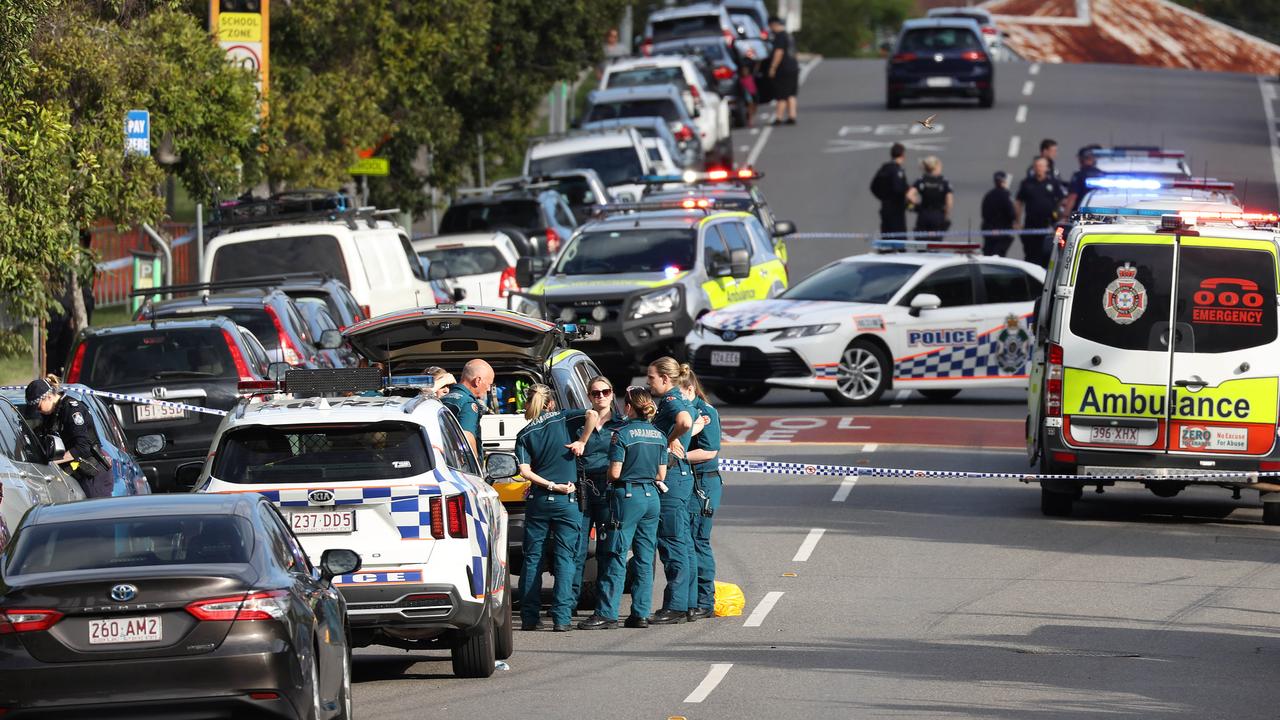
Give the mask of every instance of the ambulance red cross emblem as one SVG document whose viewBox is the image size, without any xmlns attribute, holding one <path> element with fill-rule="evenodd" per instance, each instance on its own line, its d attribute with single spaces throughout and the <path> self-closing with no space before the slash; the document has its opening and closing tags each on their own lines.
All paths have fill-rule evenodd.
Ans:
<svg viewBox="0 0 1280 720">
<path fill-rule="evenodd" d="M 1117 278 L 1106 287 L 1103 300 L 1104 310 L 1110 319 L 1119 324 L 1125 325 L 1133 323 L 1144 314 L 1147 304 L 1146 288 L 1136 279 L 1137 271 L 1129 262 L 1117 269 Z"/>
</svg>

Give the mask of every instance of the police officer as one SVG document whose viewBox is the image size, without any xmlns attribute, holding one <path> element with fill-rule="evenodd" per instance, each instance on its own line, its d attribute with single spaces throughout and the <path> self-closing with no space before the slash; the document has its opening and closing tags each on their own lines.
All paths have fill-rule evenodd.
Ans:
<svg viewBox="0 0 1280 720">
<path fill-rule="evenodd" d="M 721 502 L 722 482 L 718 469 L 718 454 L 721 443 L 721 428 L 719 413 L 710 403 L 695 375 L 691 371 L 682 377 L 680 385 L 682 396 L 700 416 L 695 423 L 695 432 L 687 456 L 694 474 L 694 492 L 690 500 L 692 556 L 696 566 L 694 582 L 691 586 L 688 615 L 690 621 L 711 616 L 715 606 L 715 562 L 711 544 L 711 536 L 713 517 Z"/>
<path fill-rule="evenodd" d="M 94 489 L 91 485 L 98 475 L 110 470 L 103 461 L 97 449 L 98 442 L 91 413 L 81 402 L 58 391 L 59 382 L 56 376 L 50 375 L 43 378 L 37 378 L 26 386 L 25 395 L 28 406 L 36 409 L 45 418 L 39 427 L 48 448 L 52 447 L 51 438 L 55 435 L 61 438 L 66 449 L 61 458 L 55 458 L 53 462 L 64 463 L 88 494 Z M 95 492 L 90 496 L 99 496 L 103 494 Z"/>
<path fill-rule="evenodd" d="M 1025 173 L 1025 178 L 1031 178 L 1036 175 L 1035 164 L 1036 160 L 1043 159 L 1047 161 L 1047 171 L 1049 175 L 1060 183 L 1062 182 L 1060 174 L 1056 167 L 1056 158 L 1058 150 L 1058 145 L 1057 141 L 1050 138 L 1044 138 L 1039 145 L 1039 153 L 1028 167 Z"/>
<path fill-rule="evenodd" d="M 461 380 L 452 386 L 448 392 L 441 398 L 441 402 L 452 410 L 465 434 L 478 460 L 483 461 L 483 449 L 480 422 L 484 406 L 483 398 L 487 395 L 494 382 L 494 369 L 483 359 L 473 359 L 464 366 Z"/>
<path fill-rule="evenodd" d="M 1013 199 L 1008 187 L 1008 175 L 1003 171 L 996 171 L 993 176 L 994 187 L 984 195 L 981 206 L 981 228 L 984 232 L 983 255 L 1004 256 L 1013 242 L 1012 233 L 986 232 L 993 230 L 1001 230 L 1008 231 L 1012 229 L 1016 220 L 1016 210 Z"/>
<path fill-rule="evenodd" d="M 1068 218 L 1077 211 L 1080 202 L 1088 191 L 1087 179 L 1106 174 L 1096 164 L 1095 150 L 1101 147 L 1097 145 L 1087 145 L 1078 151 L 1079 170 L 1072 175 L 1068 184 L 1066 198 L 1063 203 L 1062 217 Z"/>
<path fill-rule="evenodd" d="M 576 579 L 573 596 L 580 597 L 581 584 L 590 542 L 591 528 L 596 527 L 597 550 L 596 555 L 597 580 L 603 576 L 605 563 L 603 548 L 605 539 L 610 531 L 608 527 L 609 454 L 613 431 L 623 426 L 628 420 L 614 416 L 614 390 L 610 380 L 598 375 L 588 382 L 589 401 L 598 418 L 597 430 L 590 435 L 580 460 L 586 487 L 577 488 L 585 497 L 588 512 L 584 514 L 580 542 L 576 559 Z M 571 434 L 579 434 L 585 423 L 585 412 L 581 410 L 567 410 L 563 412 L 568 419 Z"/>
<path fill-rule="evenodd" d="M 669 453 L 669 469 L 666 479 L 667 490 L 660 497 L 660 517 L 658 531 L 658 551 L 667 581 L 663 594 L 663 607 L 650 621 L 656 624 L 673 624 L 686 622 L 688 618 L 690 588 L 694 582 L 688 503 L 693 491 L 693 475 L 685 456 L 691 442 L 694 410 L 685 401 L 678 387 L 681 378 L 690 368 L 669 357 L 663 357 L 650 364 L 647 370 L 648 389 L 657 400 L 657 411 L 652 424 L 666 436 Z"/>
<path fill-rule="evenodd" d="M 577 459 L 599 420 L 594 410 L 586 410 L 582 435 L 575 442 L 570 436 L 565 415 L 555 410 L 555 401 L 551 390 L 547 385 L 535 384 L 527 393 L 525 417 L 531 421 L 517 435 L 515 448 L 521 476 L 531 483 L 525 510 L 525 531 L 523 543 L 523 568 L 520 587 L 522 630 L 535 630 L 539 628 L 541 605 L 539 578 L 544 547 L 550 555 L 548 566 L 555 578 L 551 615 L 555 632 L 564 632 L 572 629 L 570 621 L 574 605 L 575 560 L 580 538 L 582 519 L 574 494 L 577 477 Z"/>
<path fill-rule="evenodd" d="M 900 143 L 895 142 L 890 149 L 891 160 L 880 167 L 871 182 L 870 191 L 880 202 L 880 234 L 897 233 L 905 234 L 907 230 L 906 217 L 908 181 L 903 167 L 905 160 L 905 147 Z"/>
<path fill-rule="evenodd" d="M 664 486 L 668 459 L 667 436 L 650 422 L 657 412 L 653 399 L 644 388 L 629 388 L 625 395 L 625 411 L 628 419 L 612 431 L 609 455 L 609 476 L 608 504 L 612 527 L 605 542 L 604 569 L 600 576 L 595 614 L 578 625 L 582 629 L 609 629 L 617 627 L 618 609 L 624 579 L 627 574 L 627 551 L 633 552 L 630 593 L 632 598 L 631 612 L 624 625 L 629 628 L 647 628 L 652 591 L 654 553 L 660 519 L 661 505 L 659 489 Z"/>
<path fill-rule="evenodd" d="M 942 176 L 942 162 L 937 156 L 928 156 L 922 160 L 921 165 L 924 175 L 916 181 L 908 191 L 908 201 L 917 208 L 916 232 L 945 231 L 950 228 L 950 221 L 954 200 L 953 190 L 948 180 Z"/>
<path fill-rule="evenodd" d="M 1024 217 L 1021 228 L 1030 229 L 1051 228 L 1057 220 L 1060 206 L 1065 196 L 1065 191 L 1060 182 L 1049 173 L 1049 166 L 1046 158 L 1040 157 L 1033 162 L 1033 175 L 1023 180 L 1016 196 L 1016 215 Z M 1044 235 L 1021 235 L 1026 261 L 1047 267 L 1050 256 L 1050 245 L 1053 235 L 1051 229 Z"/>
</svg>

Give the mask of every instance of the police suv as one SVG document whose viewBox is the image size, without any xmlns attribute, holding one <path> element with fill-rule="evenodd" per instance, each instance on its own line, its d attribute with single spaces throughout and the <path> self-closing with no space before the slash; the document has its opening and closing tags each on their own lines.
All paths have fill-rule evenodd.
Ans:
<svg viewBox="0 0 1280 720">
<path fill-rule="evenodd" d="M 1027 322 L 1044 278 L 1043 268 L 1021 261 L 978 255 L 979 244 L 912 241 L 879 241 L 874 253 L 849 256 L 816 271 L 773 300 L 741 304 L 703 316 L 688 339 L 688 349 L 698 377 L 727 402 L 752 403 L 776 386 L 824 392 L 836 405 L 874 404 L 889 388 L 914 389 L 932 399 L 947 399 L 968 388 L 1026 387 L 1031 338 Z"/>
<path fill-rule="evenodd" d="M 1037 346 L 1029 393 L 1028 444 L 1030 459 L 1045 474 L 1079 475 L 1080 479 L 1041 480 L 1043 513 L 1067 516 L 1083 487 L 1113 485 L 1117 476 L 1139 482 L 1161 497 L 1172 497 L 1193 483 L 1262 490 L 1265 522 L 1280 525 L 1280 484 L 1245 477 L 1204 477 L 1204 473 L 1280 470 L 1276 431 L 1280 390 L 1280 341 L 1277 337 L 1277 216 L 1235 211 L 1207 211 L 1201 208 L 1150 216 L 1149 211 L 1078 216 L 1074 229 L 1061 239 L 1051 285 L 1044 294 L 1036 328 Z"/>
<path fill-rule="evenodd" d="M 507 560 L 507 515 L 490 483 L 517 473 L 514 456 L 491 453 L 482 471 L 453 415 L 431 393 L 430 377 L 391 377 L 386 388 L 377 368 L 289 371 L 281 385 L 269 380 L 241 383 L 242 392 L 271 394 L 241 401 L 222 422 L 195 491 L 209 493 L 255 492 L 269 498 L 279 509 L 309 555 L 317 560 L 326 549 L 355 548 L 367 562 L 359 572 L 334 579 L 347 602 L 352 646 L 379 644 L 408 649 L 449 648 L 455 674 L 464 677 L 489 677 L 496 661 L 512 654 L 512 623 Z"/>
</svg>

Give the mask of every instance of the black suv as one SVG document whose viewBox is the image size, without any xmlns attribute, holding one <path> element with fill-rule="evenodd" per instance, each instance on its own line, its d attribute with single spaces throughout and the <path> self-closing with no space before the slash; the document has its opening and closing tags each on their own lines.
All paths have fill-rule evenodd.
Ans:
<svg viewBox="0 0 1280 720">
<path fill-rule="evenodd" d="M 899 108 L 904 99 L 931 98 L 976 98 L 981 107 L 988 108 L 994 104 L 994 68 L 979 26 L 974 20 L 952 18 L 907 20 L 904 24 L 893 54 L 887 63 L 886 106 L 890 109 Z"/>
<path fill-rule="evenodd" d="M 478 194 L 463 195 L 454 200 L 441 219 L 438 235 L 493 231 L 501 231 L 511 238 L 521 256 L 552 257 L 568 241 L 578 221 L 563 195 L 553 190 L 533 188 L 529 190 L 516 189 L 496 192 L 487 189 Z"/>
<path fill-rule="evenodd" d="M 83 330 L 71 351 L 66 382 L 83 384 L 96 390 L 148 397 L 228 412 L 237 403 L 238 382 L 266 379 L 271 360 L 253 333 L 224 316 L 162 320 Z M 152 487 L 159 491 L 187 490 L 196 478 L 221 420 L 221 416 L 159 405 L 120 403 L 122 423 L 130 448 L 134 449 Z"/>
</svg>

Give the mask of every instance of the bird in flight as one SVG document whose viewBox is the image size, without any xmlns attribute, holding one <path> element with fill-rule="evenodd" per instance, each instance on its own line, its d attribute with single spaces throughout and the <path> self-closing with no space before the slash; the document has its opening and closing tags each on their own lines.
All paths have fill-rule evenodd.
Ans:
<svg viewBox="0 0 1280 720">
<path fill-rule="evenodd" d="M 923 120 L 917 120 L 916 122 L 921 125 L 926 129 L 934 129 L 933 121 L 938 116 L 935 114 L 929 116 Z"/>
</svg>

